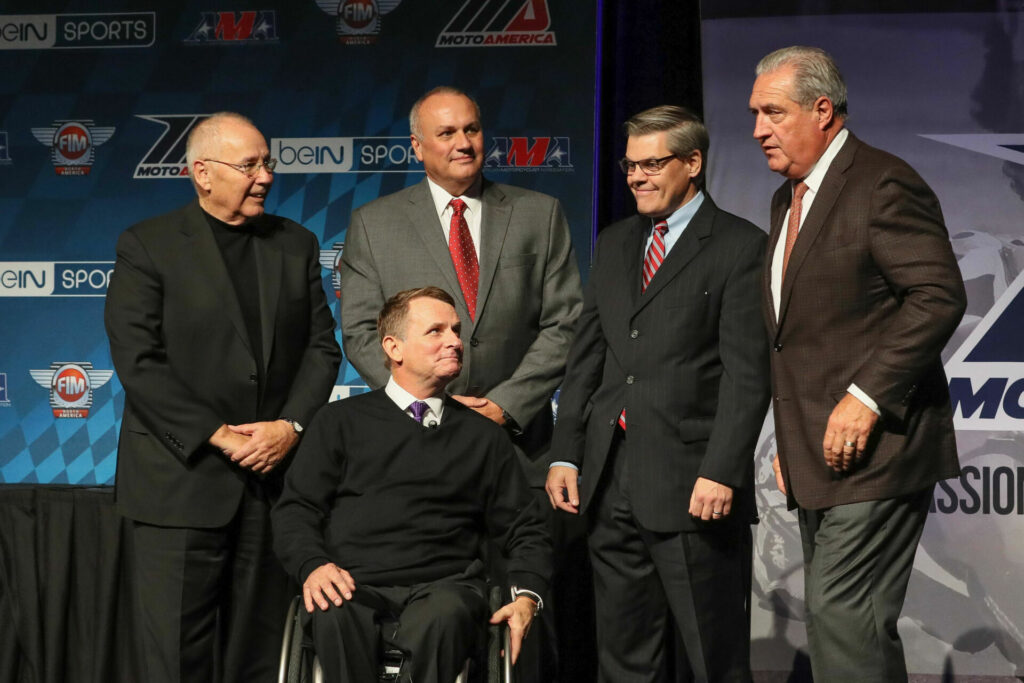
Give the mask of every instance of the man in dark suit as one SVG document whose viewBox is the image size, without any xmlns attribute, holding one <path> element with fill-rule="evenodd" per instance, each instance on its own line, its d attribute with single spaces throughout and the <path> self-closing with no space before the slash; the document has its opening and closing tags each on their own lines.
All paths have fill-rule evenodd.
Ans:
<svg viewBox="0 0 1024 683">
<path fill-rule="evenodd" d="M 454 398 L 507 428 L 528 481 L 542 500 L 553 421 L 550 399 L 562 380 L 572 331 L 581 306 L 580 278 L 566 219 L 559 201 L 548 195 L 490 181 L 483 177 L 484 139 L 479 108 L 471 96 L 448 86 L 427 91 L 410 109 L 411 144 L 427 175 L 419 184 L 368 203 L 353 212 L 341 261 L 341 325 L 345 355 L 371 388 L 381 387 L 389 380 L 375 327 L 376 316 L 386 298 L 401 290 L 431 284 L 454 293 L 466 343 L 463 372 L 447 388 Z M 554 609 L 543 614 L 546 629 L 555 615 L 564 626 L 558 633 L 559 648 L 589 652 L 587 629 L 560 612 L 559 589 L 582 583 L 575 575 L 563 576 L 556 566 Z M 583 529 L 557 523 L 552 529 L 560 558 L 569 553 L 581 554 Z M 550 678 L 550 673 L 533 672 L 538 654 L 528 651 L 520 671 L 525 680 Z M 550 635 L 535 641 L 547 648 L 555 641 Z"/>
<path fill-rule="evenodd" d="M 796 46 L 773 52 L 760 61 L 750 100 L 757 138 L 772 169 L 788 179 L 772 199 L 770 243 L 763 278 L 763 310 L 771 344 L 775 426 L 779 451 L 775 461 L 777 483 L 798 515 L 804 549 L 806 616 L 812 670 L 816 680 L 897 682 L 908 679 L 897 624 L 935 482 L 959 474 L 948 388 L 939 354 L 965 311 L 965 292 L 936 196 L 904 161 L 864 144 L 844 128 L 847 109 L 846 86 L 832 58 L 819 48 Z"/>
<path fill-rule="evenodd" d="M 509 623 L 513 663 L 546 589 L 550 570 L 550 545 L 540 504 L 532 497 L 506 433 L 495 424 L 444 394 L 446 385 L 457 377 L 462 367 L 461 323 L 451 296 L 437 287 L 401 291 L 386 302 L 378 317 L 379 341 L 388 359 L 390 377 L 384 388 L 328 405 L 315 416 L 286 480 L 284 492 L 273 513 L 275 545 L 287 569 L 302 583 L 305 608 L 312 616 L 314 639 L 327 681 L 359 683 L 376 680 L 380 617 L 398 618 L 398 629 L 383 636 L 407 655 L 399 680 L 420 683 L 451 683 L 472 651 L 487 620 L 487 595 L 480 552 L 482 539 L 492 536 L 507 556 L 513 600 L 489 617 L 492 623 Z"/>
<path fill-rule="evenodd" d="M 627 122 L 628 143 L 622 165 L 640 213 L 601 231 L 562 390 L 546 488 L 552 504 L 568 512 L 588 511 L 597 616 L 599 680 L 617 683 L 665 680 L 665 632 L 670 613 L 680 634 L 694 681 L 749 681 L 749 586 L 751 566 L 750 523 L 754 520 L 753 454 L 768 402 L 767 346 L 757 313 L 765 234 L 750 223 L 719 209 L 702 188 L 709 138 L 701 120 L 681 107 L 661 106 L 638 114 Z"/>
<path fill-rule="evenodd" d="M 198 200 L 182 208 L 131 227 L 118 240 L 116 266 L 107 295 L 105 318 L 114 364 L 126 394 L 117 465 L 116 496 L 118 510 L 132 522 L 133 565 L 146 681 L 276 681 L 276 661 L 290 585 L 270 546 L 269 509 L 281 483 L 281 472 L 303 426 L 328 398 L 341 359 L 321 282 L 316 238 L 293 221 L 263 213 L 275 166 L 263 137 L 251 122 L 238 114 L 222 113 L 205 120 L 189 135 L 187 156 Z"/>
</svg>

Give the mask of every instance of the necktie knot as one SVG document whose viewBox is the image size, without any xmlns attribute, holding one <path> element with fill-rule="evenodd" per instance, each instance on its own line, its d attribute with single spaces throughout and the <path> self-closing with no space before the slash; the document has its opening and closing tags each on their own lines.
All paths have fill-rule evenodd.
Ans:
<svg viewBox="0 0 1024 683">
<path fill-rule="evenodd" d="M 428 403 L 418 400 L 413 402 L 409 405 L 408 410 L 412 413 L 414 418 L 422 425 L 424 415 L 425 415 L 429 408 Z"/>
<path fill-rule="evenodd" d="M 663 238 L 668 229 L 667 221 L 662 220 L 655 224 L 654 230 Z"/>
<path fill-rule="evenodd" d="M 452 207 L 454 216 L 461 217 L 464 213 L 467 206 L 466 202 L 464 200 L 457 198 L 453 198 L 450 202 L 450 206 Z"/>
<path fill-rule="evenodd" d="M 807 184 L 801 179 L 794 187 L 794 201 L 800 201 L 809 188 Z"/>
</svg>

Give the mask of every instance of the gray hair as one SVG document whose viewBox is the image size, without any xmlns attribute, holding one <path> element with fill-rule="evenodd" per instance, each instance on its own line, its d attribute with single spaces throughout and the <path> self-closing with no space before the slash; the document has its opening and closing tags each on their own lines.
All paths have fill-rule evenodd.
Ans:
<svg viewBox="0 0 1024 683">
<path fill-rule="evenodd" d="M 461 96 L 469 99 L 473 106 L 478 120 L 481 119 L 480 108 L 476 100 L 469 94 L 459 89 L 452 86 L 438 86 L 425 93 L 415 101 L 410 110 L 409 118 L 410 130 L 411 134 L 418 138 L 422 138 L 419 122 L 419 115 L 422 104 L 429 98 L 435 95 L 442 95 Z"/>
<path fill-rule="evenodd" d="M 762 75 L 790 65 L 794 70 L 794 81 L 792 99 L 806 109 L 810 109 L 819 97 L 826 97 L 831 101 L 835 115 L 840 118 L 847 118 L 848 112 L 846 84 L 833 58 L 826 52 L 820 48 L 808 46 L 791 46 L 774 51 L 763 58 L 756 66 L 756 75 Z"/>
<path fill-rule="evenodd" d="M 677 156 L 684 157 L 695 151 L 700 151 L 702 158 L 701 170 L 694 181 L 699 187 L 703 187 L 706 167 L 708 162 L 709 136 L 707 129 L 699 117 L 684 107 L 672 105 L 663 105 L 648 109 L 634 115 L 624 123 L 624 129 L 627 135 L 633 137 L 662 132 L 666 132 L 667 145 L 670 152 Z"/>
<path fill-rule="evenodd" d="M 210 148 L 220 141 L 222 134 L 221 125 L 228 120 L 242 122 L 256 128 L 255 124 L 247 117 L 239 113 L 227 111 L 221 111 L 211 115 L 193 128 L 189 134 L 186 143 L 186 158 L 190 175 L 195 161 L 204 155 L 209 153 Z"/>
</svg>

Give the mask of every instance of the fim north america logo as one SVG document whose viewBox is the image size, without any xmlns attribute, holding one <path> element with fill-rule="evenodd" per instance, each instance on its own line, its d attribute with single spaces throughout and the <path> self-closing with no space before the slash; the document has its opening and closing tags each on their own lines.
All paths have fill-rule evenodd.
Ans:
<svg viewBox="0 0 1024 683">
<path fill-rule="evenodd" d="M 94 162 L 95 149 L 108 141 L 114 134 L 115 126 L 96 126 L 93 120 L 59 120 L 49 127 L 37 127 L 31 129 L 33 136 L 42 144 L 51 148 L 51 158 L 58 176 L 79 176 L 88 175 Z"/>
<path fill-rule="evenodd" d="M 93 402 L 93 391 L 107 383 L 113 375 L 113 370 L 96 370 L 90 362 L 53 362 L 48 369 L 29 370 L 30 375 L 41 386 L 50 391 L 50 404 L 55 418 L 87 418 Z"/>
<path fill-rule="evenodd" d="M 323 269 L 330 273 L 333 287 L 337 298 L 341 299 L 341 284 L 339 266 L 340 260 L 343 252 L 344 242 L 334 242 L 330 249 L 321 249 L 320 254 L 319 261 Z"/>
<path fill-rule="evenodd" d="M 347 45 L 370 45 L 376 43 L 381 30 L 381 17 L 391 12 L 400 4 L 401 0 L 316 0 L 316 3 L 323 12 L 336 18 L 336 31 L 341 43 Z"/>
</svg>

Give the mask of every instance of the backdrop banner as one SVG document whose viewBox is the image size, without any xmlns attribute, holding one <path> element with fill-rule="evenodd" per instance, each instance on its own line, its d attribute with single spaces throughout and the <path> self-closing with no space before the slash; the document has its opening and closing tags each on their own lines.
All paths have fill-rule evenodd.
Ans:
<svg viewBox="0 0 1024 683">
<path fill-rule="evenodd" d="M 119 233 L 135 222 L 179 207 L 195 196 L 187 175 L 183 144 L 191 128 L 211 113 L 228 109 L 250 116 L 264 133 L 278 165 L 266 210 L 298 221 L 320 238 L 324 285 L 337 320 L 340 293 L 335 271 L 352 209 L 421 180 L 424 172 L 409 143 L 408 109 L 419 95 L 437 85 L 455 85 L 474 95 L 481 106 L 485 138 L 485 174 L 492 179 L 546 192 L 562 200 L 581 262 L 590 260 L 596 5 L 558 0 L 280 0 L 258 3 L 179 0 L 53 2 L 46 0 L 6 0 L 0 9 L 0 373 L 0 483 L 113 485 L 123 392 L 112 365 L 101 315 Z M 366 390 L 353 368 L 343 363 L 332 399 Z"/>
<path fill-rule="evenodd" d="M 943 354 L 953 401 L 963 475 L 936 488 L 900 625 L 910 671 L 936 677 L 979 675 L 1007 678 L 1024 675 L 1024 597 L 1019 591 L 1024 545 L 1024 340 L 1024 220 L 1024 14 L 1019 3 L 992 3 L 991 12 L 943 12 L 944 2 L 923 13 L 897 1 L 887 14 L 870 13 L 878 3 L 830 2 L 824 15 L 821 3 L 792 2 L 767 8 L 761 2 L 702 2 L 702 41 L 706 116 L 711 135 L 709 188 L 720 205 L 768 229 L 769 200 L 782 179 L 769 171 L 752 133 L 754 120 L 747 107 L 757 60 L 774 49 L 793 44 L 819 45 L 834 56 L 849 86 L 849 127 L 864 142 L 900 156 L 912 165 L 938 194 L 969 296 L 968 313 Z M 753 668 L 770 672 L 805 668 L 802 555 L 795 515 L 786 511 L 784 497 L 776 489 L 770 463 L 777 449 L 770 417 L 759 442 L 756 465 L 761 522 L 756 530 L 753 629 Z"/>
</svg>

